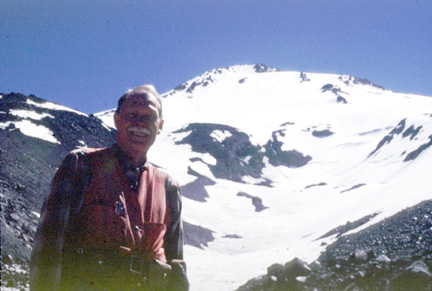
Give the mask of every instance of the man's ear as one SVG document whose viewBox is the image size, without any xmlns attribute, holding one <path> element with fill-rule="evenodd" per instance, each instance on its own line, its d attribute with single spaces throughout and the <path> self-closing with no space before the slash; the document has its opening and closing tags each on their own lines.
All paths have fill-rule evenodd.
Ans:
<svg viewBox="0 0 432 291">
<path fill-rule="evenodd" d="M 161 131 L 162 131 L 164 123 L 164 121 L 162 118 L 159 123 L 158 133 L 159 135 Z"/>
<path fill-rule="evenodd" d="M 113 116 L 115 128 L 118 129 L 118 125 L 120 117 L 117 113 L 116 111 Z"/>
</svg>

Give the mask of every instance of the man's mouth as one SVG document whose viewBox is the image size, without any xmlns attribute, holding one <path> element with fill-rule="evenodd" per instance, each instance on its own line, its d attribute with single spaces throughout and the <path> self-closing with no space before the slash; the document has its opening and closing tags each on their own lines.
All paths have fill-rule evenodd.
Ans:
<svg viewBox="0 0 432 291">
<path fill-rule="evenodd" d="M 150 135 L 151 133 L 148 129 L 139 127 L 130 127 L 128 130 L 129 133 L 134 136 L 139 137 L 146 137 Z"/>
</svg>

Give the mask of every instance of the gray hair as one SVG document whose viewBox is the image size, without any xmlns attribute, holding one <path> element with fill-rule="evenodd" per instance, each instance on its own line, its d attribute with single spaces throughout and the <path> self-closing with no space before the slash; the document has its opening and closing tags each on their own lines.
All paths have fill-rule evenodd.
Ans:
<svg viewBox="0 0 432 291">
<path fill-rule="evenodd" d="M 118 100 L 118 103 L 116 111 L 117 114 L 120 114 L 121 106 L 122 108 L 123 104 L 128 97 L 134 93 L 138 93 L 143 94 L 149 93 L 155 96 L 158 101 L 160 105 L 159 116 L 162 120 L 162 99 L 161 97 L 153 85 L 141 85 L 132 89 L 128 89 Z"/>
</svg>

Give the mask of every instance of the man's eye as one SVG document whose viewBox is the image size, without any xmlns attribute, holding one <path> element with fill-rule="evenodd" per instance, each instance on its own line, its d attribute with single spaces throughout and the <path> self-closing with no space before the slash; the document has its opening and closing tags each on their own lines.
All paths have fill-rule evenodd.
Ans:
<svg viewBox="0 0 432 291">
<path fill-rule="evenodd" d="M 132 113 L 128 113 L 130 114 L 127 114 L 127 118 L 130 120 L 136 120 L 138 118 L 137 114 Z"/>
<path fill-rule="evenodd" d="M 147 122 L 145 123 L 152 122 L 153 122 L 157 119 L 153 116 L 141 115 L 139 115 L 135 113 L 128 113 L 126 116 L 127 120 L 131 122 Z"/>
<path fill-rule="evenodd" d="M 141 120 L 146 122 L 150 122 L 154 121 L 154 117 L 150 116 L 143 116 L 142 115 Z"/>
</svg>

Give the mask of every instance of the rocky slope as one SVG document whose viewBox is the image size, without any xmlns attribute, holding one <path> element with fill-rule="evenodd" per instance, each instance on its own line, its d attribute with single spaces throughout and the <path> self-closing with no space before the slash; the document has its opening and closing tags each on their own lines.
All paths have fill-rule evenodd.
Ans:
<svg viewBox="0 0 432 291">
<path fill-rule="evenodd" d="M 49 185 L 56 169 L 65 155 L 73 149 L 81 146 L 100 147 L 114 142 L 115 132 L 103 125 L 99 118 L 89 116 L 31 95 L 27 96 L 16 93 L 1 94 L 0 105 L 0 171 L 1 205 L 2 216 L 1 223 L 2 286 L 26 286 L 27 280 L 28 261 L 43 199 L 49 190 Z"/>
<path fill-rule="evenodd" d="M 277 264 L 270 266 L 266 275 L 252 279 L 238 289 L 238 291 L 253 290 L 253 291 L 312 290 L 375 290 L 379 291 L 384 290 L 432 290 L 432 199 L 403 211 L 380 223 L 354 234 L 341 236 L 341 229 L 347 230 L 351 227 L 335 230 L 334 234 L 340 237 L 335 243 L 329 246 L 316 262 L 308 265 L 300 260 L 296 259 L 283 265 Z"/>
</svg>

